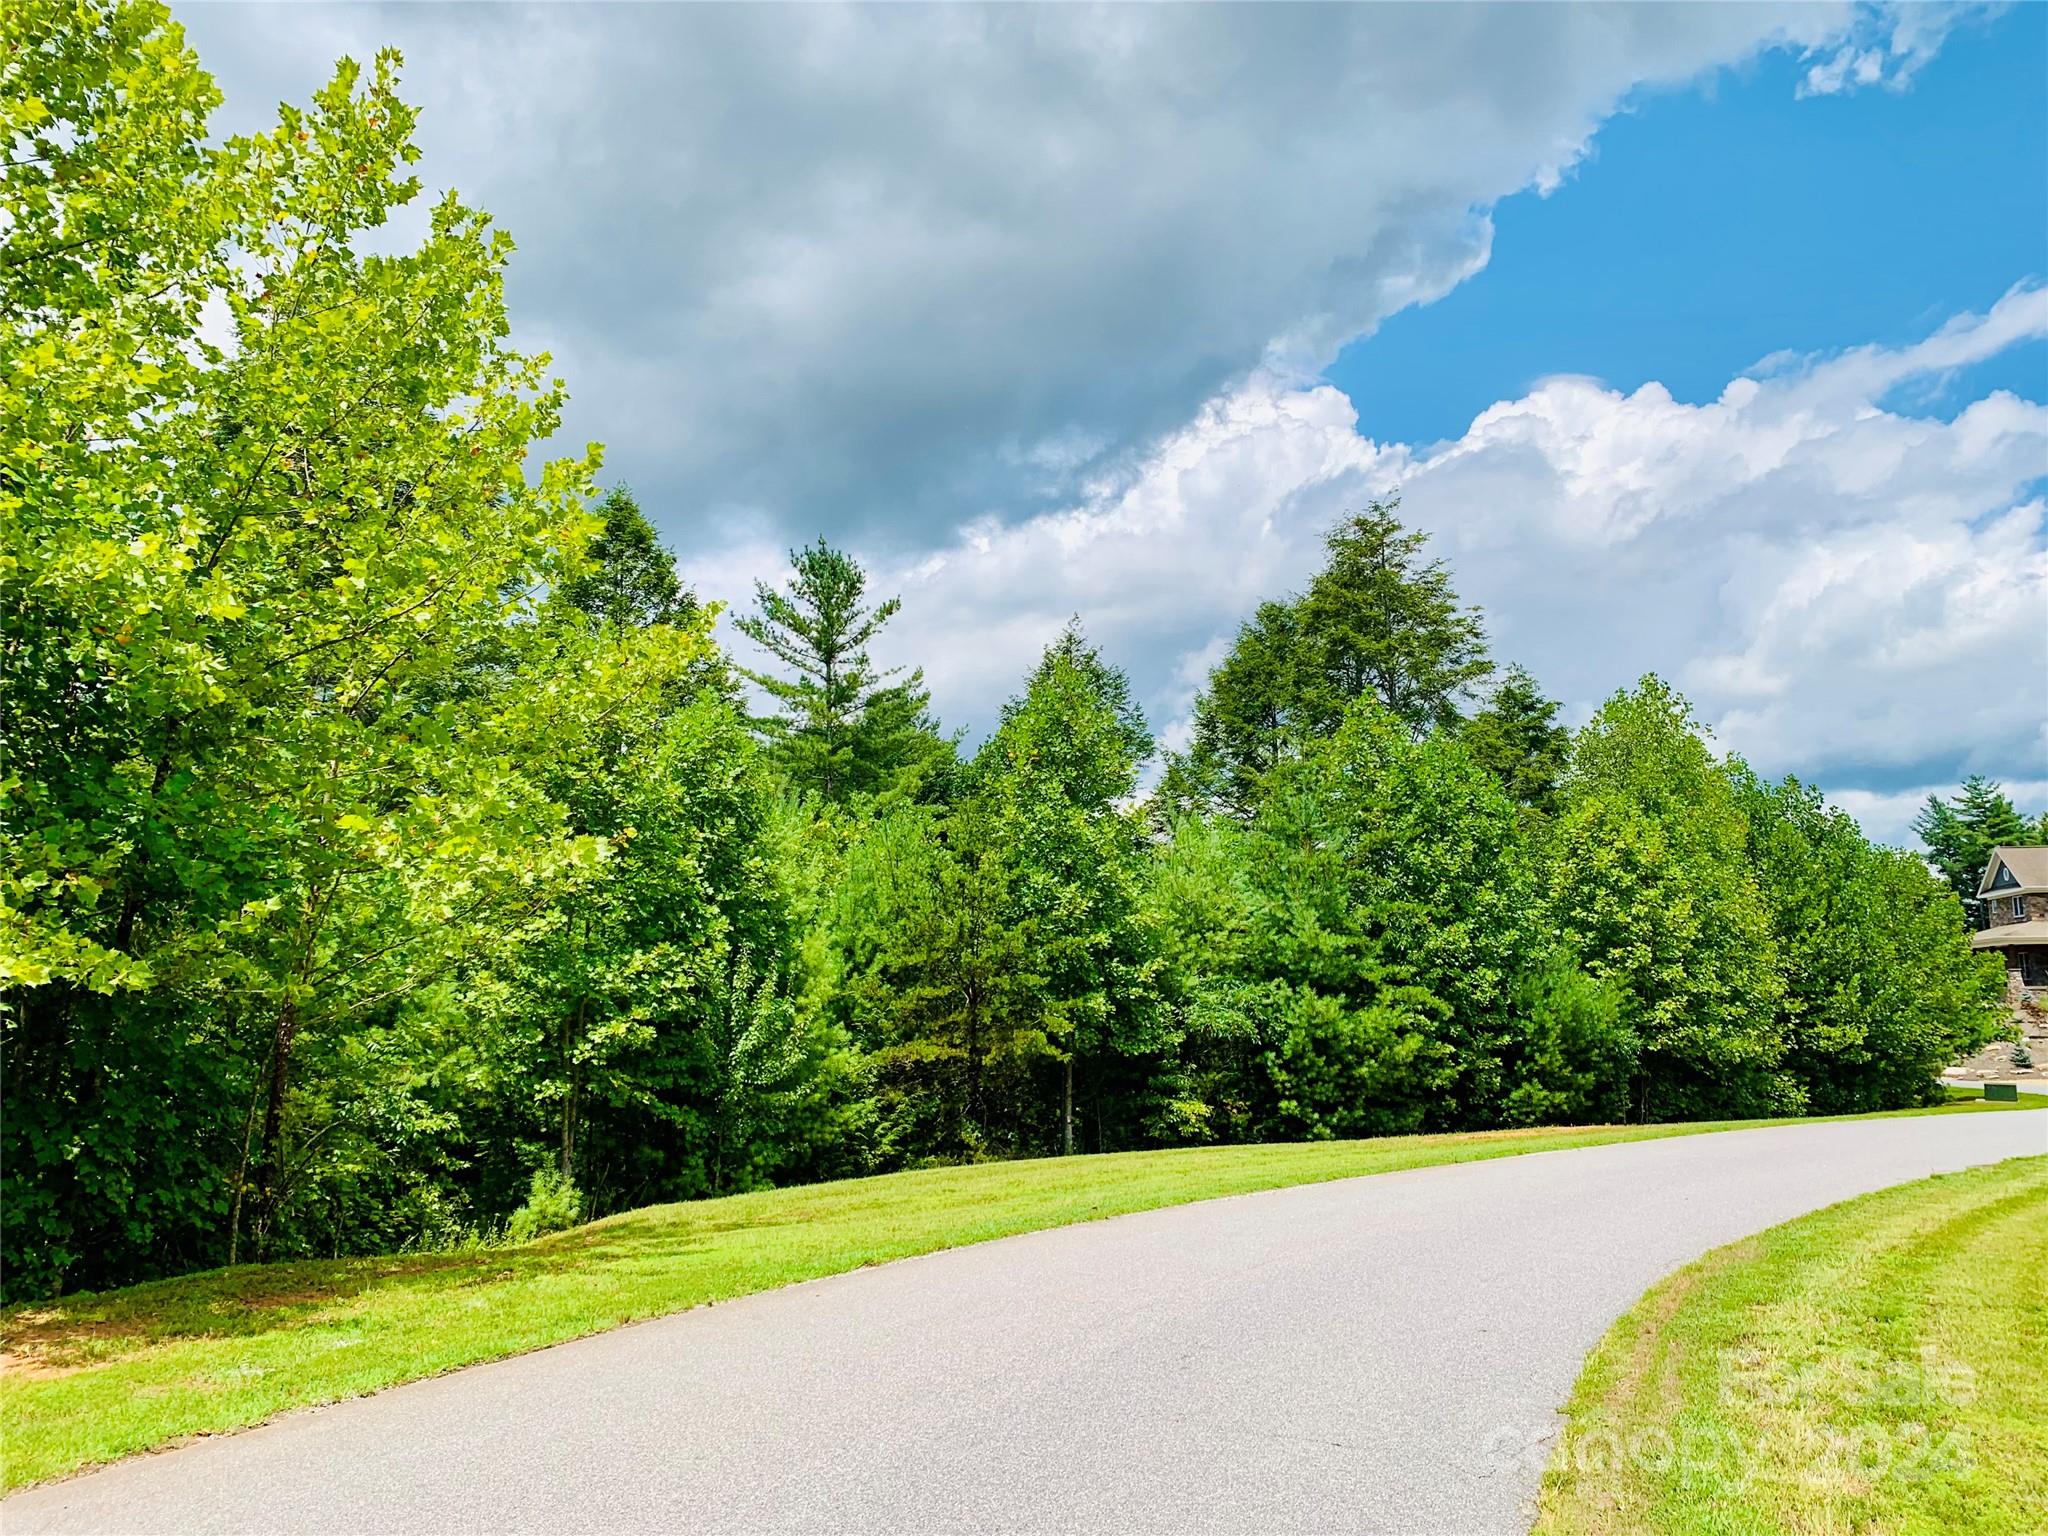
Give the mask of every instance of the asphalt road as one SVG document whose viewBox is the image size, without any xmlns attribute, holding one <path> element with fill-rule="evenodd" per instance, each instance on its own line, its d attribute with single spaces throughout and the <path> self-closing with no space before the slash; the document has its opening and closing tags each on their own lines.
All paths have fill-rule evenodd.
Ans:
<svg viewBox="0 0 2048 1536">
<path fill-rule="evenodd" d="M 1539 1154 L 1231 1198 L 989 1243 L 761 1294 L 279 1421 L 19 1495 L 0 1506 L 5 1536 L 47 1531 L 182 1532 L 729 1531 L 1520 1532 L 1564 1401 L 1588 1349 L 1649 1284 L 1714 1246 L 1857 1193 L 1947 1170 L 2048 1150 L 2048 1111 L 1789 1127 Z"/>
</svg>

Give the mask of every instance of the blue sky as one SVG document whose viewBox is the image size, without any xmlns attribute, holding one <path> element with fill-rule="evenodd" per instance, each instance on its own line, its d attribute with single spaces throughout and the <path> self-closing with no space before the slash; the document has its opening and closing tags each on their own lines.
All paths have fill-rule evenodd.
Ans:
<svg viewBox="0 0 2048 1536">
<path fill-rule="evenodd" d="M 1421 443 L 1458 436 L 1488 404 L 1520 395 L 1545 374 L 1586 373 L 1626 391 L 1656 379 L 1682 401 L 1710 401 L 1729 379 L 1771 354 L 1910 342 L 1959 312 L 1985 310 L 2016 282 L 2048 276 L 2048 4 L 2027 4 L 1955 31 L 1906 89 L 1799 97 L 1802 61 L 1782 51 L 1749 61 L 1701 87 L 1650 91 L 1602 127 L 1586 160 L 1549 196 L 1524 191 L 1498 204 L 1490 264 L 1437 302 L 1391 316 L 1376 334 L 1347 346 L 1325 375 L 1351 398 L 1370 437 Z M 1994 388 L 2048 399 L 2048 342 L 2035 340 L 1968 369 L 1923 408 L 1944 417 Z"/>
</svg>

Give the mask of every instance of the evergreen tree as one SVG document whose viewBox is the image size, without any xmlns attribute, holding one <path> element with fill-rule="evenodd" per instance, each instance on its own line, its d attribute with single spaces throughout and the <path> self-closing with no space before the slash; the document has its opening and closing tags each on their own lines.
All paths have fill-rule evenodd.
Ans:
<svg viewBox="0 0 2048 1536">
<path fill-rule="evenodd" d="M 1812 1112 L 1833 1114 L 1872 1111 L 1940 1101 L 1939 1071 L 1996 1037 L 2005 1022 L 2003 966 L 1995 956 L 1973 953 L 1950 889 L 1911 854 L 1871 845 L 1850 816 L 1825 805 L 1818 791 L 1791 778 L 1773 786 L 1736 763 L 1730 772 L 1747 821 L 1748 861 L 1770 910 L 1782 986 L 1788 1069 L 1798 1078 Z"/>
<path fill-rule="evenodd" d="M 1169 764 L 1162 786 L 1163 799 L 1184 809 L 1215 802 L 1239 815 L 1249 815 L 1256 805 L 1265 776 L 1301 752 L 1315 737 L 1316 721 L 1303 715 L 1306 693 L 1300 675 L 1303 651 L 1299 618 L 1294 604 L 1268 601 L 1241 627 L 1231 650 L 1212 673 L 1206 690 L 1196 701 L 1189 753 Z"/>
<path fill-rule="evenodd" d="M 864 1054 L 876 1088 L 870 1158 L 880 1167 L 1039 1150 L 1030 1071 L 1057 1056 L 1042 1026 L 1044 978 L 1037 966 L 1034 929 L 1015 912 L 1010 868 L 983 804 L 971 797 L 954 806 L 900 805 L 888 808 L 864 828 L 836 881 L 827 919 L 837 972 L 832 1009 Z"/>
<path fill-rule="evenodd" d="M 562 585 L 559 600 L 599 621 L 642 628 L 651 624 L 687 624 L 700 610 L 696 597 L 678 578 L 672 553 L 661 542 L 629 489 L 617 486 L 606 493 L 595 511 L 604 524 L 586 548 L 587 568 Z"/>
<path fill-rule="evenodd" d="M 1253 813 L 1266 776 L 1337 730 L 1353 700 L 1371 696 L 1414 734 L 1455 724 L 1472 692 L 1492 674 L 1478 612 L 1461 607 L 1442 561 L 1423 559 L 1428 536 L 1403 528 L 1391 502 L 1377 502 L 1328 531 L 1325 563 L 1305 594 L 1289 603 L 1265 603 L 1246 625 L 1195 706 L 1193 740 L 1185 758 L 1169 764 L 1163 787 L 1167 801 L 1184 805 L 1216 805 L 1243 816 Z"/>
<path fill-rule="evenodd" d="M 757 582 L 757 613 L 737 619 L 737 628 L 794 675 L 749 671 L 744 674 L 780 703 L 782 712 L 759 723 L 790 783 L 835 804 L 909 783 L 913 788 L 942 773 L 953 749 L 930 718 L 921 669 L 896 682 L 897 669 L 877 669 L 866 648 L 901 607 L 894 596 L 871 606 L 866 599 L 867 573 L 854 558 L 820 540 L 790 553 L 794 576 L 786 592 Z"/>
<path fill-rule="evenodd" d="M 1556 809 L 1557 787 L 1569 760 L 1569 732 L 1555 721 L 1561 705 L 1545 697 L 1530 673 L 1519 665 L 1510 668 L 1492 691 L 1484 707 L 1463 724 L 1461 735 L 1465 748 L 1475 761 L 1492 772 L 1518 805 L 1547 815 Z"/>
<path fill-rule="evenodd" d="M 1974 926 L 1982 926 L 1984 906 L 1976 894 L 1994 847 L 2026 844 L 2035 840 L 2041 829 L 2029 826 L 1997 782 L 1971 774 L 1957 795 L 1946 802 L 1931 794 L 1911 827 L 1929 851 L 1929 860 L 1955 892 Z"/>
<path fill-rule="evenodd" d="M 1478 611 L 1461 607 L 1444 563 L 1422 558 L 1428 535 L 1406 529 L 1396 517 L 1397 501 L 1375 502 L 1331 531 L 1326 540 L 1328 559 L 1298 606 L 1300 627 L 1308 645 L 1313 672 L 1303 683 L 1311 692 L 1305 704 L 1321 735 L 1335 730 L 1351 700 L 1370 694 L 1413 732 L 1454 725 L 1461 716 L 1461 705 L 1492 672 Z"/>
<path fill-rule="evenodd" d="M 1175 963 L 1168 985 L 1181 1014 L 1182 1055 L 1199 1098 L 1181 1117 L 1231 1138 L 1269 1141 L 1392 1134 L 1421 1129 L 1438 1096 L 1458 1075 L 1454 1051 L 1441 1034 L 1450 1007 L 1400 965 L 1380 927 L 1381 911 L 1356 886 L 1367 860 L 1352 861 L 1347 811 L 1321 792 L 1323 776 L 1298 767 L 1268 794 L 1254 821 L 1187 819 L 1177 826 L 1164 868 L 1171 884 L 1160 892 L 1161 948 Z"/>
<path fill-rule="evenodd" d="M 1142 823 L 1124 808 L 1136 789 L 1139 766 L 1152 743 L 1123 672 L 1105 663 L 1071 624 L 1035 667 L 1024 694 L 1004 707 L 1001 724 L 974 761 L 974 793 L 990 819 L 989 835 L 1008 864 L 1009 922 L 1030 928 L 1042 982 L 1037 1008 L 1049 1043 L 1061 1063 L 1057 1142 L 1063 1152 L 1075 1149 L 1077 1063 L 1099 1075 L 1158 1046 L 1154 965 L 1137 918 L 1145 845 Z M 1099 1107 L 1094 1117 L 1098 1151 L 1125 1128 L 1106 1123 Z"/>
<path fill-rule="evenodd" d="M 1450 1051 L 1454 1076 L 1445 1085 L 1445 1101 L 1432 1106 L 1431 1122 L 1442 1127 L 1497 1123 L 1501 1105 L 1499 1043 L 1517 977 L 1541 963 L 1550 947 L 1537 918 L 1530 827 L 1496 779 L 1472 758 L 1454 731 L 1416 738 L 1393 712 L 1369 697 L 1355 702 L 1338 732 L 1289 777 L 1320 802 L 1323 834 L 1341 854 L 1340 875 L 1352 909 L 1379 939 L 1381 957 L 1445 1004 L 1449 1015 L 1431 1034 Z"/>
<path fill-rule="evenodd" d="M 1767 906 L 1750 865 L 1747 824 L 1723 767 L 1714 758 L 1684 700 L 1654 675 L 1610 700 L 1577 736 L 1558 814 L 1549 831 L 1547 909 L 1562 938 L 1590 973 L 1616 987 L 1626 1000 L 1624 1022 L 1642 1038 L 1633 1113 L 1647 1119 L 1796 1112 L 1801 1102 L 1798 1084 L 1782 1067 L 1788 1044 L 1780 1005 L 1783 984 Z"/>
</svg>

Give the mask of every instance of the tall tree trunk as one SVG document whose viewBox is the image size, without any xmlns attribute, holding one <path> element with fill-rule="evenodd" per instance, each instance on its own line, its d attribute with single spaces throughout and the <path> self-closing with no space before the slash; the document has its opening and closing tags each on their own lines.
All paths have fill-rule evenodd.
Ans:
<svg viewBox="0 0 2048 1536">
<path fill-rule="evenodd" d="M 579 996 L 573 1015 L 564 1023 L 564 1090 L 560 1129 L 560 1169 L 563 1180 L 573 1183 L 577 1123 L 580 1106 L 580 1067 L 575 1052 L 583 1032 L 588 998 Z"/>
<path fill-rule="evenodd" d="M 980 1130 L 982 1119 L 983 1068 L 979 1018 L 980 1002 L 978 989 L 971 982 L 966 990 L 967 1053 L 969 1066 L 966 1116 L 969 1127 L 976 1131 Z"/>
<path fill-rule="evenodd" d="M 273 1222 L 282 1192 L 284 1164 L 281 1142 L 283 1107 L 288 1089 L 291 1053 L 300 1024 L 297 1000 L 289 996 L 280 1008 L 275 1026 L 260 1158 L 255 1175 L 256 1197 L 252 1225 L 258 1261 L 266 1256 Z"/>
<path fill-rule="evenodd" d="M 140 912 L 143 894 L 141 886 L 149 864 L 149 849 L 143 847 L 136 850 L 132 869 L 129 873 L 115 931 L 113 948 L 125 955 L 132 954 L 133 929 Z M 172 766 L 172 756 L 167 750 L 156 763 L 149 794 L 152 800 L 160 796 L 168 780 Z M 175 730 L 175 718 L 171 725 Z"/>
<path fill-rule="evenodd" d="M 1073 1058 L 1070 1050 L 1064 1065 L 1064 1100 L 1063 1155 L 1071 1155 L 1073 1151 Z"/>
<path fill-rule="evenodd" d="M 231 1215 L 230 1240 L 227 1262 L 230 1268 L 238 1263 L 240 1234 L 258 1106 L 261 1101 L 264 1082 L 268 1074 L 267 1070 L 256 1075 L 253 1082 L 235 1181 Z"/>
<path fill-rule="evenodd" d="M 573 1184 L 574 1168 L 576 1101 L 576 1086 L 572 1075 L 565 1088 L 560 1126 L 560 1142 L 559 1167 L 562 1180 Z"/>
</svg>

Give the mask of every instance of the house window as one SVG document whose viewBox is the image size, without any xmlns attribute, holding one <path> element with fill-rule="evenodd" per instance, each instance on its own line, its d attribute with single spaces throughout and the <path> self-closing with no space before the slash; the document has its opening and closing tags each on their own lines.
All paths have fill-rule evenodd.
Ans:
<svg viewBox="0 0 2048 1536">
<path fill-rule="evenodd" d="M 2048 949 L 2026 947 L 2019 950 L 2019 967 L 2022 985 L 2031 988 L 2048 986 Z"/>
<path fill-rule="evenodd" d="M 2014 922 L 2024 921 L 2027 915 L 2024 896 L 2016 895 L 2008 898 L 2008 907 L 2010 920 Z"/>
</svg>

